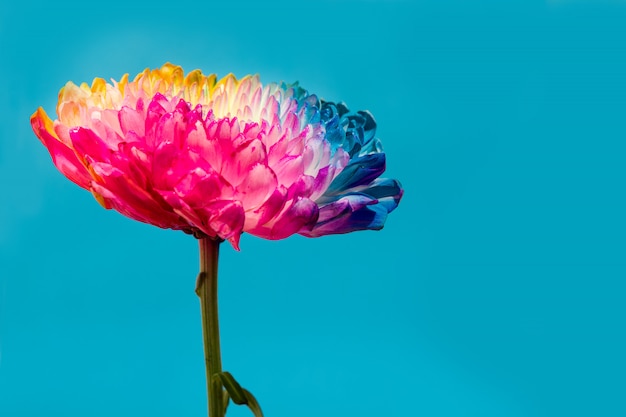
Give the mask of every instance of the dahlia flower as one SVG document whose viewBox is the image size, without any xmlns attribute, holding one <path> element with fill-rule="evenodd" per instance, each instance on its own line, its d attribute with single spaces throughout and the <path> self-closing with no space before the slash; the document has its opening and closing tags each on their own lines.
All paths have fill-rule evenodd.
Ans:
<svg viewBox="0 0 626 417">
<path fill-rule="evenodd" d="M 295 84 L 262 84 L 257 76 L 246 76 L 239 80 L 231 74 L 219 80 L 215 75 L 204 76 L 198 69 L 184 76 L 182 68 L 168 63 L 159 69 L 143 71 L 131 82 L 126 75 L 110 84 L 97 77 L 91 85 L 67 83 L 60 91 L 57 109 L 58 119 L 53 122 L 41 107 L 31 117 L 32 129 L 49 151 L 57 168 L 74 183 L 92 192 L 97 201 L 108 209 L 112 208 L 133 219 L 164 228 L 180 230 L 196 235 L 227 240 L 237 249 L 242 232 L 268 239 L 283 239 L 295 233 L 310 237 L 382 228 L 388 213 L 397 206 L 403 192 L 397 180 L 378 178 L 385 169 L 385 157 L 379 140 L 375 137 L 376 123 L 368 111 L 351 112 L 344 104 L 321 100 Z"/>
<path fill-rule="evenodd" d="M 70 180 L 91 192 L 100 204 L 136 220 L 164 228 L 181 230 L 198 237 L 200 249 L 200 271 L 195 287 L 201 303 L 209 417 L 223 417 L 229 401 L 248 406 L 256 417 L 263 416 L 255 397 L 240 385 L 230 373 L 222 371 L 217 310 L 217 267 L 220 242 L 227 240 L 237 249 L 243 232 L 267 239 L 282 239 L 296 233 L 310 237 L 382 228 L 388 213 L 397 207 L 403 192 L 398 180 L 378 178 L 385 169 L 385 157 L 379 140 L 375 137 L 376 123 L 368 111 L 351 112 L 344 104 L 321 100 L 295 84 L 261 84 L 258 76 L 246 76 L 239 80 L 231 74 L 221 79 L 195 70 L 185 76 L 181 68 L 168 63 L 156 70 L 147 69 L 130 82 L 127 75 L 110 84 L 97 77 L 91 85 L 67 83 L 60 91 L 57 108 L 58 120 L 52 121 L 41 107 L 31 117 L 32 129 L 48 150 L 56 167 Z"/>
</svg>

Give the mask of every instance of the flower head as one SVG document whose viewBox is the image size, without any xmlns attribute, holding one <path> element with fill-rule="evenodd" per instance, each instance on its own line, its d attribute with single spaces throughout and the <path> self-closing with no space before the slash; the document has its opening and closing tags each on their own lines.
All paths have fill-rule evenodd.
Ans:
<svg viewBox="0 0 626 417">
<path fill-rule="evenodd" d="M 368 111 L 350 112 L 344 104 L 322 101 L 295 84 L 262 84 L 257 76 L 246 76 L 239 80 L 231 74 L 219 80 L 213 75 L 204 76 L 198 69 L 184 75 L 182 68 L 168 63 L 159 69 L 142 71 L 131 83 L 127 74 L 110 84 L 98 77 L 91 85 L 67 83 L 60 91 L 57 109 L 58 119 L 53 122 L 41 107 L 31 117 L 32 129 L 49 151 L 57 168 L 69 179 L 92 193 L 100 204 L 136 220 L 201 236 L 226 239 L 237 249 L 240 235 L 245 232 L 267 239 L 281 239 L 296 233 L 311 237 L 369 229 L 381 229 L 388 213 L 396 207 L 403 193 L 399 181 L 378 178 L 385 168 L 385 155 L 375 134 L 376 123 Z"/>
</svg>

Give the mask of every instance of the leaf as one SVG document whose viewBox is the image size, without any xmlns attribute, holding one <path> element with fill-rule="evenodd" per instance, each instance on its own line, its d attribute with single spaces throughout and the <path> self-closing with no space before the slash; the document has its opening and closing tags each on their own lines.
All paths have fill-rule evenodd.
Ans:
<svg viewBox="0 0 626 417">
<path fill-rule="evenodd" d="M 229 372 L 222 372 L 218 374 L 224 387 L 230 396 L 233 402 L 238 405 L 242 405 L 247 404 L 247 399 L 243 389 L 240 385 Z"/>
<path fill-rule="evenodd" d="M 264 417 L 258 402 L 251 392 L 241 387 L 241 386 L 229 372 L 222 372 L 217 374 L 221 381 L 225 390 L 224 392 L 236 405 L 247 405 L 254 415 L 256 417 Z M 227 396 L 225 402 L 227 406 Z"/>
<path fill-rule="evenodd" d="M 247 400 L 247 404 L 248 408 L 252 411 L 255 417 L 263 417 L 263 414 L 259 404 L 255 397 L 252 394 L 252 393 L 245 389 L 243 389 L 245 395 Z"/>
<path fill-rule="evenodd" d="M 230 401 L 230 397 L 227 391 L 225 389 L 223 392 L 222 390 L 223 398 L 223 414 L 225 415 Z"/>
</svg>

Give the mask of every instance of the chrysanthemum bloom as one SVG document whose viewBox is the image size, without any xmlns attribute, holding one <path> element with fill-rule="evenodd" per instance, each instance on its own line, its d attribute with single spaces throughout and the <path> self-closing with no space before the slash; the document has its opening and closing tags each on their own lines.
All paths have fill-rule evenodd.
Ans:
<svg viewBox="0 0 626 417">
<path fill-rule="evenodd" d="M 165 64 L 162 68 L 141 73 L 130 83 L 126 75 L 110 84 L 97 77 L 91 85 L 69 83 L 60 91 L 57 109 L 58 119 L 53 122 L 40 107 L 31 118 L 33 130 L 49 151 L 56 166 L 66 177 L 91 192 L 105 208 L 113 208 L 131 218 L 164 228 L 182 230 L 199 238 L 201 258 L 197 289 L 201 302 L 210 417 L 223 417 L 229 400 L 249 406 L 256 416 L 262 416 L 258 402 L 226 372 L 222 372 L 217 314 L 217 260 L 220 241 L 228 240 L 237 250 L 241 234 L 245 232 L 267 239 L 281 239 L 297 233 L 310 237 L 382 228 L 388 213 L 397 207 L 403 191 L 397 180 L 379 178 L 385 168 L 385 155 L 375 134 L 376 123 L 367 111 L 351 112 L 345 105 L 320 100 L 295 84 L 261 84 L 257 76 L 247 76 L 238 80 L 231 74 L 218 81 L 215 75 L 204 76 L 198 69 L 185 76 L 181 67 Z"/>
<path fill-rule="evenodd" d="M 379 178 L 385 168 L 385 155 L 375 134 L 376 123 L 368 111 L 351 112 L 345 105 L 320 100 L 297 85 L 275 84 L 262 85 L 257 76 L 247 76 L 238 80 L 231 74 L 218 81 L 215 75 L 204 76 L 198 69 L 185 76 L 181 67 L 165 64 L 162 68 L 151 71 L 147 69 L 129 83 L 128 74 L 110 84 L 97 77 L 91 85 L 67 83 L 60 92 L 57 108 L 58 120 L 52 121 L 41 107 L 30 117 L 33 130 L 49 151 L 56 166 L 67 178 L 91 192 L 105 208 L 113 208 L 128 217 L 160 227 L 182 230 L 197 236 L 226 239 L 236 248 L 243 231 L 265 239 L 282 239 L 296 233 L 311 237 L 383 227 L 387 214 L 397 206 L 402 194 L 399 181 Z"/>
</svg>

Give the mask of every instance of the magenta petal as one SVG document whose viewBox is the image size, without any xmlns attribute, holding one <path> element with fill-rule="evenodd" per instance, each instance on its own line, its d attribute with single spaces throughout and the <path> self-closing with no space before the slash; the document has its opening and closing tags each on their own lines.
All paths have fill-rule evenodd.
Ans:
<svg viewBox="0 0 626 417">
<path fill-rule="evenodd" d="M 388 212 L 385 204 L 379 204 L 378 200 L 366 195 L 354 194 L 345 196 L 338 200 L 324 206 L 320 208 L 320 212 L 318 220 L 312 229 L 300 231 L 300 234 L 309 237 L 317 237 L 330 234 L 340 234 L 360 230 L 377 230 L 382 228 Z"/>
<path fill-rule="evenodd" d="M 149 155 L 139 148 L 137 142 L 124 142 L 119 144 L 119 152 L 113 155 L 115 161 L 113 165 L 118 167 L 136 184 L 143 189 L 147 189 L 151 183 L 151 174 L 150 170 L 151 162 Z M 130 132 L 129 136 L 134 134 Z"/>
<path fill-rule="evenodd" d="M 332 176 L 334 175 L 334 169 L 331 170 L 331 166 L 326 166 L 318 171 L 317 175 L 314 181 L 310 198 L 315 200 L 323 194 L 332 180 Z"/>
<path fill-rule="evenodd" d="M 238 244 L 240 236 L 242 232 L 245 214 L 241 205 L 238 201 L 224 200 L 215 201 L 203 207 L 194 209 L 185 202 L 180 196 L 173 192 L 159 191 L 166 201 L 173 207 L 175 212 L 185 219 L 189 225 L 201 231 L 208 236 L 212 238 L 219 237 L 226 240 L 229 240 L 235 249 L 239 250 Z"/>
<path fill-rule="evenodd" d="M 165 142 L 174 144 L 179 149 L 181 149 L 187 135 L 187 129 L 184 110 L 180 109 L 178 108 L 173 112 L 169 112 L 164 114 L 159 121 L 156 128 L 156 137 L 153 139 L 156 146 Z"/>
<path fill-rule="evenodd" d="M 224 153 L 227 154 L 231 152 L 234 148 L 234 140 L 239 134 L 239 124 L 235 119 L 231 120 L 227 118 L 224 118 L 209 124 L 207 131 L 207 138 L 216 140 L 220 145 Z"/>
<path fill-rule="evenodd" d="M 49 132 L 46 128 L 45 120 L 42 119 L 47 116 L 38 113 L 31 120 L 31 124 L 34 131 L 47 149 L 51 156 L 54 164 L 68 179 L 85 189 L 89 189 L 89 185 L 92 179 L 89 173 L 85 167 L 79 160 L 73 150 L 61 142 Z"/>
<path fill-rule="evenodd" d="M 224 184 L 220 176 L 212 170 L 208 172 L 201 168 L 196 168 L 187 173 L 181 180 L 174 189 L 178 195 L 182 198 L 192 207 L 200 207 L 205 206 L 214 200 L 219 198 L 222 193 L 222 189 L 229 185 Z"/>
<path fill-rule="evenodd" d="M 108 146 L 103 139 L 90 129 L 81 127 L 80 127 L 69 130 L 69 132 L 73 147 L 77 152 L 85 157 L 89 157 L 96 161 L 110 163 L 111 161 L 112 151 Z"/>
<path fill-rule="evenodd" d="M 181 150 L 174 144 L 170 142 L 164 141 L 154 150 L 152 161 L 150 168 L 152 172 L 152 177 L 155 188 L 166 190 L 171 190 L 183 177 L 187 175 L 196 168 L 204 170 L 206 172 L 212 171 L 211 166 L 194 151 L 189 149 Z"/>
<path fill-rule="evenodd" d="M 355 211 L 366 205 L 375 204 L 377 200 L 367 196 L 361 195 L 350 195 L 344 197 L 339 200 L 324 206 L 320 210 L 320 215 L 318 219 L 318 223 L 326 222 L 341 215 L 346 212 L 350 212 Z"/>
<path fill-rule="evenodd" d="M 151 167 L 153 184 L 156 188 L 163 189 L 171 189 L 188 171 L 186 166 L 179 166 L 182 164 L 177 164 L 179 155 L 179 151 L 174 144 L 166 142 L 162 143 L 154 150 Z M 189 169 L 193 165 L 189 163 Z"/>
<path fill-rule="evenodd" d="M 239 236 L 242 233 L 245 220 L 245 213 L 240 202 L 236 200 L 219 200 L 196 210 L 201 216 L 208 219 L 207 225 L 213 230 L 222 238 L 230 240 L 235 249 L 239 250 L 238 246 Z"/>
<path fill-rule="evenodd" d="M 316 203 L 306 198 L 300 198 L 292 202 L 283 212 L 272 226 L 268 236 L 264 236 L 269 239 L 283 239 L 303 229 L 307 230 L 314 226 L 317 220 L 319 214 L 319 210 Z"/>
<path fill-rule="evenodd" d="M 192 208 L 179 196 L 174 192 L 168 191 L 156 190 L 173 209 L 173 211 L 184 219 L 192 229 L 195 228 L 200 230 L 208 236 L 214 238 L 217 236 L 215 231 L 205 226 L 199 214 Z"/>
<path fill-rule="evenodd" d="M 315 181 L 313 177 L 306 175 L 301 175 L 296 181 L 292 183 L 288 190 L 287 199 L 294 199 L 300 197 L 309 197 L 313 188 Z"/>
<path fill-rule="evenodd" d="M 143 213 L 130 206 L 124 201 L 123 201 L 116 195 L 102 185 L 93 181 L 91 185 L 92 192 L 96 197 L 96 198 L 106 209 L 113 209 L 125 216 L 144 223 L 152 224 L 159 227 L 166 228 L 151 220 L 153 216 L 147 216 Z M 172 227 L 168 225 L 167 227 Z"/>
<path fill-rule="evenodd" d="M 164 228 L 169 228 L 179 223 L 179 217 L 172 212 L 167 210 L 158 203 L 152 195 L 129 180 L 123 172 L 109 164 L 96 162 L 91 165 L 94 172 L 100 179 L 92 183 L 92 186 L 97 193 L 105 195 L 99 190 L 101 186 L 110 193 L 114 208 L 129 217 Z"/>
</svg>

